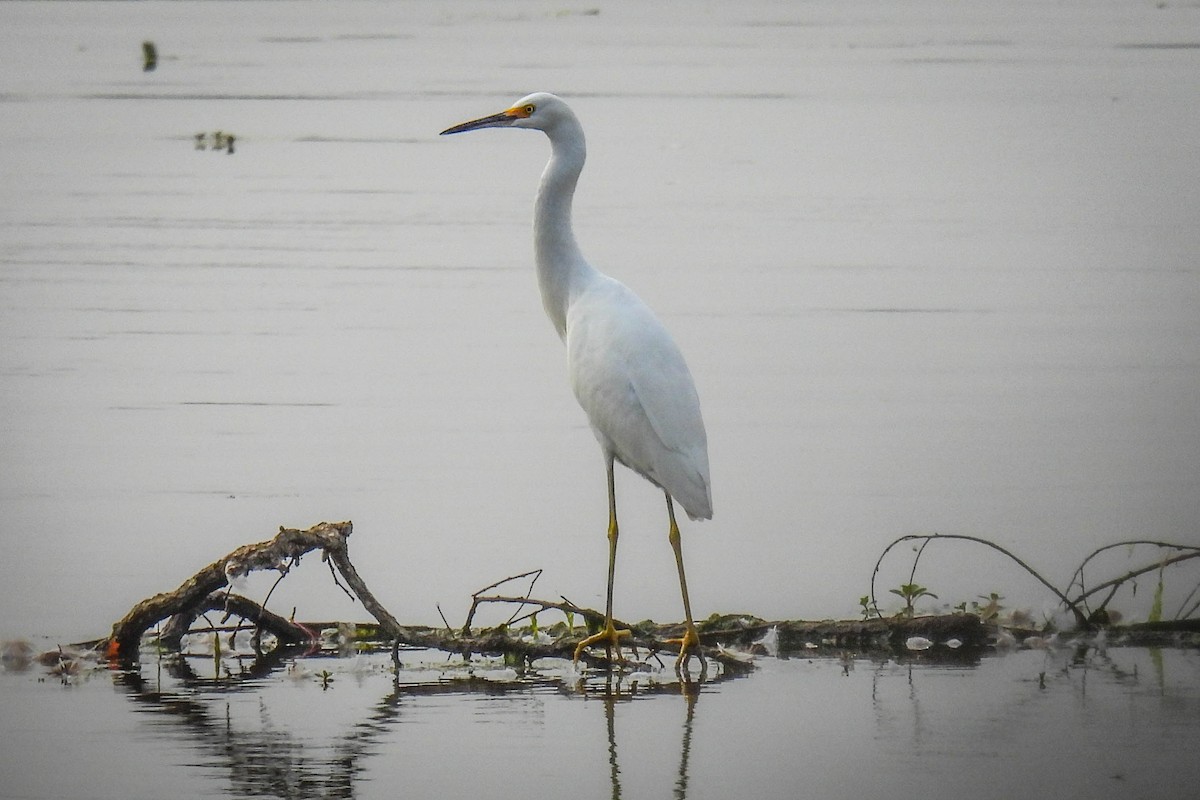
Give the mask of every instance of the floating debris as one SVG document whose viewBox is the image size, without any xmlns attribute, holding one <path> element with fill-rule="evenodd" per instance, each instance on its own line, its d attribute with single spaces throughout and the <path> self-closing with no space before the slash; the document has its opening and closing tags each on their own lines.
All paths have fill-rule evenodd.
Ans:
<svg viewBox="0 0 1200 800">
<path fill-rule="evenodd" d="M 744 664 L 749 664 L 753 663 L 754 657 L 753 653 L 734 650 L 727 648 L 722 644 L 717 644 L 717 649 L 719 654 L 726 658 L 734 660 Z"/>
<path fill-rule="evenodd" d="M 1006 649 L 1015 648 L 1019 645 L 1016 637 L 1008 630 L 1000 628 L 995 635 L 994 646 L 998 649 Z"/>
<path fill-rule="evenodd" d="M 922 651 L 927 650 L 934 644 L 931 640 L 922 636 L 912 636 L 906 640 L 905 645 L 908 650 L 915 651 Z"/>
<path fill-rule="evenodd" d="M 634 690 L 640 685 L 644 685 L 648 686 L 654 682 L 654 677 L 652 673 L 644 670 L 640 670 L 629 675 L 627 681 Z"/>
<path fill-rule="evenodd" d="M 779 656 L 779 637 L 778 626 L 772 626 L 762 637 L 752 642 L 750 650 L 751 653 L 764 654 L 774 657 Z"/>
<path fill-rule="evenodd" d="M 1027 610 L 1014 610 L 1009 617 L 1009 623 L 1012 627 L 1019 628 L 1033 628 L 1036 622 L 1031 611 Z"/>
<path fill-rule="evenodd" d="M 155 71 L 158 59 L 157 50 L 154 42 L 147 40 L 142 43 L 143 63 L 143 72 Z"/>
<path fill-rule="evenodd" d="M 235 142 L 236 138 L 234 134 L 218 130 L 210 134 L 202 132 L 195 134 L 194 141 L 195 150 L 204 150 L 209 149 L 215 152 L 223 151 L 231 155 L 235 152 Z"/>
<path fill-rule="evenodd" d="M 22 670 L 28 668 L 33 661 L 34 649 L 28 641 L 21 639 L 14 639 L 0 643 L 0 661 L 5 669 L 14 670 Z"/>
<path fill-rule="evenodd" d="M 288 664 L 284 674 L 286 678 L 296 683 L 305 682 L 314 676 L 314 673 L 307 669 L 303 664 L 299 664 L 294 660 Z"/>
<path fill-rule="evenodd" d="M 356 627 L 353 623 L 339 622 L 336 626 L 324 628 L 319 633 L 320 639 L 323 645 L 337 647 L 343 647 L 352 643 L 356 637 Z"/>
<path fill-rule="evenodd" d="M 1031 649 L 1052 650 L 1059 648 L 1061 644 L 1058 632 L 1045 637 L 1039 636 L 1030 636 L 1025 638 L 1022 643 L 1024 647 Z"/>
</svg>

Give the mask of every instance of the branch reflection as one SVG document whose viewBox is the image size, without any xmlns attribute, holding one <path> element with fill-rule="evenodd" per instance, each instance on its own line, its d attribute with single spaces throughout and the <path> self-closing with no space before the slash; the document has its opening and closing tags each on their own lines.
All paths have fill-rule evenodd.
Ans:
<svg viewBox="0 0 1200 800">
<path fill-rule="evenodd" d="M 234 672 L 224 668 L 219 676 L 198 677 L 186 658 L 166 659 L 134 671 L 112 673 L 115 685 L 124 690 L 140 711 L 149 712 L 156 735 L 172 739 L 182 746 L 185 762 L 227 783 L 229 796 L 355 798 L 361 791 L 363 777 L 381 755 L 394 758 L 398 751 L 397 725 L 406 719 L 401 710 L 406 701 L 440 695 L 469 697 L 510 695 L 516 700 L 555 697 L 569 703 L 571 697 L 601 698 L 605 715 L 608 775 L 612 798 L 622 797 L 617 705 L 664 695 L 683 695 L 684 711 L 672 797 L 682 800 L 687 797 L 689 756 L 700 682 L 638 684 L 614 675 L 569 687 L 558 677 L 529 674 L 510 680 L 497 680 L 465 672 L 449 680 L 393 673 L 387 694 L 374 701 L 353 692 L 353 673 L 340 669 L 326 684 L 335 692 L 345 686 L 349 718 L 342 729 L 286 687 L 293 680 L 299 685 L 321 685 L 321 663 L 344 664 L 347 660 L 313 657 L 291 662 L 283 650 L 268 656 L 245 660 Z M 385 677 L 386 656 L 373 657 L 372 681 Z M 356 716 L 351 706 L 354 698 L 366 701 Z M 290 722 L 297 713 L 309 715 L 300 726 Z M 464 703 L 463 725 L 472 724 L 471 713 Z M 481 768 L 480 781 L 488 780 L 488 770 Z M 518 745 L 499 741 L 499 750 Z M 451 751 L 458 742 L 451 740 L 447 747 Z"/>
</svg>

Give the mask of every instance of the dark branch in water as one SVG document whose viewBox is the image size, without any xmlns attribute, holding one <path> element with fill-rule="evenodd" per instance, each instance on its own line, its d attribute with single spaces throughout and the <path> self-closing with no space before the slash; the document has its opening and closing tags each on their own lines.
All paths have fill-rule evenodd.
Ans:
<svg viewBox="0 0 1200 800">
<path fill-rule="evenodd" d="M 1076 602 L 1087 605 L 1086 599 L 1106 589 L 1110 589 L 1109 594 L 1099 606 L 1089 614 L 1089 619 L 1106 613 L 1107 604 L 1117 590 L 1126 583 L 1144 574 L 1165 568 L 1200 556 L 1200 547 L 1183 545 L 1152 540 L 1129 540 L 1099 547 L 1087 556 L 1072 576 L 1068 591 L 1077 586 L 1080 592 Z M 1092 560 L 1109 550 L 1120 548 L 1132 548 L 1137 546 L 1147 546 L 1166 551 L 1177 551 L 1177 555 L 1167 556 L 1134 569 L 1090 588 L 1085 587 L 1084 570 Z M 1181 608 L 1177 618 L 1189 615 Z"/>
<path fill-rule="evenodd" d="M 96 643 L 114 659 L 133 663 L 146 630 L 167 619 L 158 639 L 160 647 L 175 652 L 197 618 L 211 611 L 224 613 L 220 626 L 233 616 L 255 628 L 255 645 L 262 630 L 272 633 L 283 647 L 300 645 L 319 646 L 320 630 L 338 623 L 302 625 L 268 611 L 261 603 L 228 591 L 230 583 L 256 570 L 277 570 L 282 580 L 306 553 L 320 551 L 338 587 L 360 601 L 379 626 L 356 626 L 359 641 L 388 642 L 398 670 L 400 645 L 436 649 L 455 654 L 503 656 L 508 664 L 521 668 L 543 657 L 570 659 L 582 635 L 574 618 L 584 621 L 584 632 L 594 632 L 605 622 L 603 613 L 576 605 L 565 597 L 558 601 L 541 600 L 531 595 L 542 570 L 533 570 L 499 580 L 475 592 L 467 618 L 461 629 L 404 626 L 375 598 L 349 558 L 348 539 L 353 529 L 351 522 L 320 523 L 306 530 L 283 528 L 269 541 L 245 545 L 208 565 L 174 589 L 139 602 L 113 628 L 110 638 Z M 912 598 L 932 595 L 915 583 L 917 562 L 934 540 L 952 539 L 982 544 L 1005 555 L 1051 590 L 1084 628 L 1106 622 L 1100 615 L 1108 598 L 1088 616 L 1086 599 L 1106 590 L 1110 592 L 1143 574 L 1200 556 L 1200 548 L 1157 542 L 1131 542 L 1108 546 L 1091 553 L 1076 572 L 1069 589 L 1078 588 L 1078 597 L 1071 598 L 1006 549 L 979 537 L 951 534 L 917 534 L 899 537 L 884 549 L 870 578 L 874 619 L 811 622 L 792 620 L 770 622 L 748 615 L 713 616 L 697 625 L 706 658 L 721 664 L 728 676 L 754 669 L 746 652 L 792 653 L 819 650 L 843 652 L 889 650 L 903 653 L 911 636 L 929 639 L 923 646 L 946 645 L 968 655 L 987 645 L 994 629 L 977 615 L 968 613 L 913 617 Z M 875 584 L 884 558 L 898 543 L 921 541 L 909 575 L 908 614 L 884 618 L 875 600 Z M 1090 588 L 1084 587 L 1083 568 L 1096 556 L 1110 548 L 1144 543 L 1177 552 Z M 627 646 L 637 660 L 658 659 L 659 653 L 676 653 L 683 624 L 627 623 L 614 619 L 616 626 L 632 631 Z M 516 607 L 505 623 L 492 628 L 472 628 L 476 612 L 485 603 Z M 514 581 L 530 580 L 521 595 L 485 594 Z M 539 628 L 537 614 L 550 611 L 563 613 L 567 621 Z M 590 665 L 611 666 L 604 656 L 587 651 L 580 657 Z M 738 654 L 725 646 L 742 648 Z"/>
<path fill-rule="evenodd" d="M 931 541 L 939 539 L 968 541 L 984 545 L 998 551 L 1016 563 L 1057 596 L 1060 600 L 1075 616 L 1080 625 L 1086 626 L 1086 617 L 1067 596 L 1024 561 L 1006 549 L 988 540 L 974 536 L 958 534 L 935 534 L 909 534 L 896 539 L 885 548 L 877 561 L 871 577 L 871 601 L 878 614 L 878 607 L 875 591 L 875 582 L 883 560 L 894 547 L 906 541 L 924 541 L 917 555 L 916 560 L 923 554 L 925 546 Z M 915 561 L 910 576 L 910 584 L 916 571 Z"/>
<path fill-rule="evenodd" d="M 160 631 L 159 636 L 160 646 L 167 650 L 176 651 L 180 649 L 183 638 L 197 618 L 210 611 L 222 612 L 227 620 L 232 615 L 245 620 L 253 620 L 261 631 L 270 632 L 283 644 L 301 644 L 314 641 L 315 636 L 312 630 L 267 610 L 260 604 L 246 597 L 228 592 L 217 591 L 210 594 L 198 605 L 186 612 L 174 614 Z"/>
<path fill-rule="evenodd" d="M 515 635 L 509 626 L 541 610 L 558 610 L 570 615 L 578 614 L 589 627 L 603 623 L 602 613 L 570 603 L 537 600 L 528 595 L 541 571 L 531 571 L 495 582 L 475 593 L 468 621 L 461 631 L 402 626 L 372 594 L 350 559 L 347 540 L 354 528 L 350 522 L 321 523 L 306 530 L 282 528 L 272 540 L 242 546 L 200 570 L 176 589 L 143 600 L 118 622 L 104 645 L 110 657 L 130 662 L 136 660 L 142 634 L 163 620 L 169 620 L 159 638 L 160 647 L 176 651 L 193 622 L 207 611 L 221 611 L 228 617 L 236 616 L 274 634 L 284 644 L 314 643 L 318 634 L 309 626 L 303 626 L 269 612 L 262 604 L 227 591 L 230 582 L 257 570 L 276 570 L 284 578 L 306 553 L 317 551 L 335 568 L 334 581 L 340 575 L 349 591 L 379 623 L 378 634 L 392 643 L 393 659 L 398 663 L 399 645 L 434 648 L 469 656 L 473 654 L 502 655 L 515 662 L 527 663 L 542 657 L 570 658 L 579 639 L 572 625 L 555 638 Z M 645 650 L 651 655 L 675 650 L 665 639 L 679 634 L 679 626 L 635 626 L 630 646 Z M 519 606 L 505 625 L 474 632 L 469 625 L 477 608 L 481 603 L 512 603 Z M 533 577 L 524 597 L 510 597 L 481 594 L 508 582 Z M 746 666 L 734 658 L 715 651 L 709 656 L 731 669 Z M 588 653 L 583 657 L 590 663 L 606 663 L 604 658 Z M 532 612 L 521 617 L 521 610 L 533 608 Z"/>
<path fill-rule="evenodd" d="M 533 576 L 525 593 L 525 599 L 529 598 L 536 582 L 542 573 L 542 569 L 535 569 L 496 581 L 478 590 L 472 594 L 472 604 L 462 628 L 463 636 L 468 635 L 476 611 L 481 602 L 491 602 L 492 598 L 483 596 L 483 593 L 509 582 Z M 522 607 L 518 608 L 508 620 L 507 624 L 511 625 L 517 619 Z"/>
<path fill-rule="evenodd" d="M 906 541 L 921 541 L 909 577 L 910 585 L 914 585 L 917 565 L 927 545 L 936 540 L 961 540 L 983 545 L 1002 553 L 1050 590 L 1073 615 L 1079 628 L 1088 629 L 1107 623 L 1106 606 L 1119 588 L 1141 575 L 1199 557 L 1200 547 L 1179 545 L 1165 542 L 1142 540 L 1122 542 L 1101 547 L 1089 554 L 1076 570 L 1066 591 L 1059 590 L 1032 567 L 1007 549 L 980 537 L 958 534 L 905 534 L 891 542 L 880 555 L 871 576 L 871 604 L 876 615 L 882 617 L 875 594 L 876 580 L 884 559 L 893 548 Z M 1084 580 L 1084 569 L 1094 558 L 1111 549 L 1145 544 L 1165 550 L 1184 551 L 1172 556 L 1167 556 L 1087 589 Z M 1087 599 L 1107 589 L 1109 593 L 1095 611 L 1088 608 Z M 1077 587 L 1080 593 L 1072 599 L 1067 593 Z"/>
<path fill-rule="evenodd" d="M 196 617 L 208 610 L 223 610 L 229 615 L 237 615 L 269 630 L 286 642 L 303 641 L 306 635 L 297 631 L 295 625 L 270 613 L 258 603 L 221 591 L 233 580 L 258 570 L 277 570 L 283 577 L 309 552 L 318 550 L 336 566 L 352 591 L 392 638 L 401 639 L 404 631 L 393 616 L 375 599 L 349 560 L 347 541 L 353 530 L 352 522 L 320 523 L 306 530 L 282 528 L 272 540 L 243 546 L 203 568 L 173 591 L 159 594 L 137 604 L 124 618 L 114 625 L 107 647 L 110 656 L 129 661 L 135 660 L 143 633 L 161 621 L 170 618 L 163 641 L 164 646 L 176 650 L 182 637 Z"/>
</svg>

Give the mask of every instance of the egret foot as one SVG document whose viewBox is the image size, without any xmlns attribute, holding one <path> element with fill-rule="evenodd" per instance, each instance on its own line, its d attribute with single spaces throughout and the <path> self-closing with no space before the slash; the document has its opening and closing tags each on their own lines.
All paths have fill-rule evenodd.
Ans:
<svg viewBox="0 0 1200 800">
<path fill-rule="evenodd" d="M 585 648 L 598 643 L 604 643 L 611 660 L 611 651 L 615 647 L 617 660 L 621 660 L 620 639 L 629 636 L 633 633 L 629 630 L 617 630 L 610 619 L 606 621 L 605 628 L 599 632 L 584 639 L 577 646 L 574 652 L 573 661 L 578 662 Z"/>
<path fill-rule="evenodd" d="M 684 634 L 681 638 L 664 640 L 670 644 L 675 644 L 679 646 L 679 654 L 675 663 L 675 672 L 681 676 L 685 676 L 687 664 L 693 655 L 699 658 L 701 665 L 702 673 L 706 671 L 707 665 L 701 649 L 699 637 L 694 625 L 689 624 L 686 628 Z"/>
</svg>

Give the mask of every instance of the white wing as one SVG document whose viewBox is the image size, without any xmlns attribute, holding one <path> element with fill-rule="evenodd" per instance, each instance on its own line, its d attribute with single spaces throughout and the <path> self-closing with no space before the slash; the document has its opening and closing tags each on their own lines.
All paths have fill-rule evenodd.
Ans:
<svg viewBox="0 0 1200 800">
<path fill-rule="evenodd" d="M 664 326 L 634 293 L 615 280 L 599 275 L 570 304 L 567 317 L 567 344 L 571 385 L 602 446 L 615 458 L 669 492 L 692 518 L 712 517 L 706 435 L 694 383 L 681 352 Z"/>
</svg>

